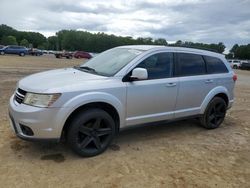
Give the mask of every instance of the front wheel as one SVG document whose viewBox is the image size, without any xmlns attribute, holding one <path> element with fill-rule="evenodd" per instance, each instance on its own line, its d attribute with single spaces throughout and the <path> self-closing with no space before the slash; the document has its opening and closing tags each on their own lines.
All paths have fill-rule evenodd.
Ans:
<svg viewBox="0 0 250 188">
<path fill-rule="evenodd" d="M 206 111 L 205 112 L 201 118 L 201 125 L 206 128 L 209 129 L 214 129 L 219 127 L 220 125 L 224 120 L 226 114 L 227 106 L 225 100 L 219 97 L 214 97 L 210 102 L 207 107 Z"/>
<path fill-rule="evenodd" d="M 81 156 L 88 157 L 95 156 L 105 151 L 112 141 L 115 135 L 115 124 L 113 119 L 108 113 L 103 110 L 99 109 L 89 109 L 91 110 L 84 111 L 76 115 L 71 122 L 67 135 L 67 141 L 70 146 L 72 150 Z"/>
<path fill-rule="evenodd" d="M 22 52 L 18 55 L 22 56 L 25 56 L 25 53 Z"/>
<path fill-rule="evenodd" d="M 0 54 L 3 55 L 5 54 L 4 51 L 1 51 Z"/>
</svg>

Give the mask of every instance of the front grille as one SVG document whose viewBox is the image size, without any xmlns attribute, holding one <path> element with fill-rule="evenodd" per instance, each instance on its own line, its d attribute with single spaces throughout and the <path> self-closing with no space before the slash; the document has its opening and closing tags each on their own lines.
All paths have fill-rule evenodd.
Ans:
<svg viewBox="0 0 250 188">
<path fill-rule="evenodd" d="M 14 99 L 17 103 L 21 104 L 23 101 L 27 92 L 19 88 L 16 90 L 16 91 Z"/>
</svg>

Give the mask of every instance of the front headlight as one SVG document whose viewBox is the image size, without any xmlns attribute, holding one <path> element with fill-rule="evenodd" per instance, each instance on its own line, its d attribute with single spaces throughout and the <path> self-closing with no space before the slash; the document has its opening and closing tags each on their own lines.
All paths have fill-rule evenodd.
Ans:
<svg viewBox="0 0 250 188">
<path fill-rule="evenodd" d="M 27 93 L 24 99 L 23 103 L 29 105 L 39 107 L 48 107 L 52 105 L 61 95 L 62 94 L 39 94 L 31 93 Z"/>
</svg>

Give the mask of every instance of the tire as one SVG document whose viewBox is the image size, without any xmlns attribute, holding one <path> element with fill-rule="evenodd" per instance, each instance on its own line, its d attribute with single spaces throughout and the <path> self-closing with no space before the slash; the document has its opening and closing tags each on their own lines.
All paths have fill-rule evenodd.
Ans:
<svg viewBox="0 0 250 188">
<path fill-rule="evenodd" d="M 116 127 L 114 121 L 110 115 L 106 112 L 100 109 L 89 109 L 89 110 L 78 113 L 73 119 L 70 124 L 67 134 L 67 141 L 71 149 L 76 153 L 81 156 L 86 157 L 90 157 L 98 155 L 105 151 L 112 141 L 115 135 Z"/>
<path fill-rule="evenodd" d="M 237 65 L 233 65 L 234 70 L 235 69 L 238 69 L 238 66 Z"/>
<path fill-rule="evenodd" d="M 24 56 L 26 55 L 22 52 L 18 55 L 23 56 Z"/>
<path fill-rule="evenodd" d="M 5 54 L 4 51 L 1 51 L 0 54 L 3 55 Z"/>
<path fill-rule="evenodd" d="M 207 107 L 204 114 L 203 115 L 200 120 L 201 121 L 201 125 L 205 128 L 209 129 L 213 129 L 217 128 L 221 125 L 224 120 L 226 114 L 227 108 L 227 106 L 225 100 L 220 97 L 214 97 L 210 102 Z"/>
</svg>

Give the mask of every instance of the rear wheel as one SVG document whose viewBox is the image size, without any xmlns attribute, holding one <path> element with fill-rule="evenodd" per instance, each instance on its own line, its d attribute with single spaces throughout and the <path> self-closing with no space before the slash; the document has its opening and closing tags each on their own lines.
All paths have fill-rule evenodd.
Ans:
<svg viewBox="0 0 250 188">
<path fill-rule="evenodd" d="M 225 100 L 219 97 L 214 97 L 210 102 L 205 112 L 200 120 L 201 120 L 201 122 L 202 126 L 208 129 L 213 129 L 219 127 L 221 123 L 222 123 L 224 119 L 226 114 L 227 106 Z"/>
<path fill-rule="evenodd" d="M 89 109 L 91 110 L 84 111 L 75 116 L 70 125 L 67 135 L 67 139 L 68 143 L 73 151 L 80 155 L 85 157 L 89 157 L 97 155 L 105 151 L 109 145 L 112 141 L 115 135 L 115 125 L 114 121 L 110 115 L 106 112 L 100 109 Z"/>
<path fill-rule="evenodd" d="M 23 56 L 24 56 L 26 55 L 22 52 L 18 55 Z"/>
</svg>

